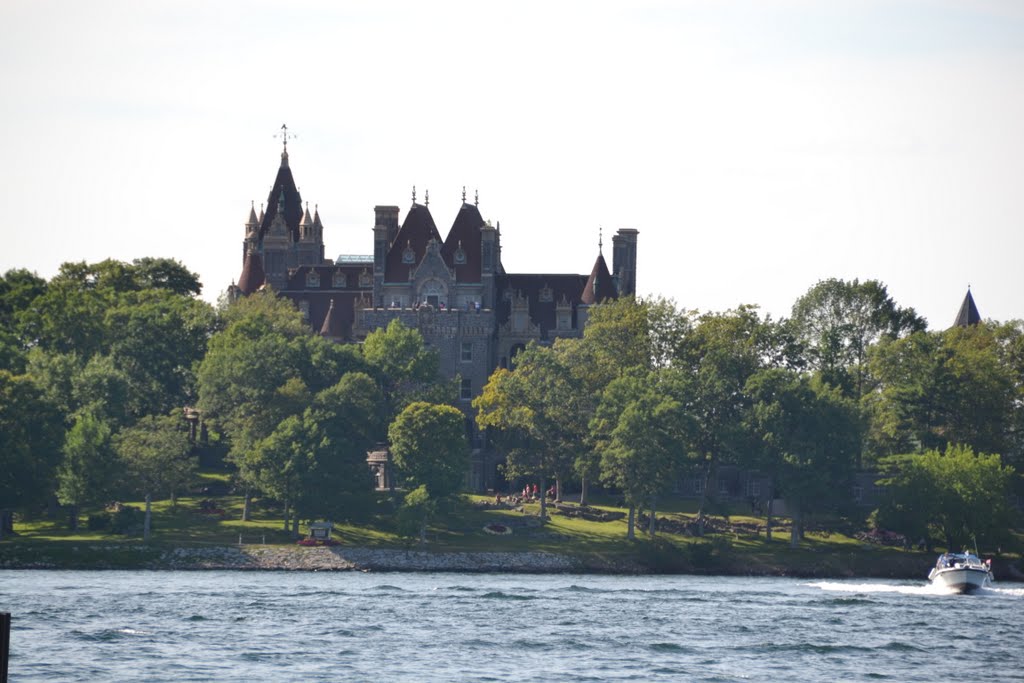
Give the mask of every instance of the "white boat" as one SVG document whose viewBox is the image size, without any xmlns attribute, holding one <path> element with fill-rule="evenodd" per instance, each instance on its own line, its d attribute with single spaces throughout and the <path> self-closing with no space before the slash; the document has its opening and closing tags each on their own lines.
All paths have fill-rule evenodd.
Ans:
<svg viewBox="0 0 1024 683">
<path fill-rule="evenodd" d="M 990 560 L 983 561 L 974 554 L 966 553 L 945 553 L 939 557 L 935 566 L 928 575 L 933 586 L 940 586 L 961 593 L 969 593 L 988 586 L 992 583 L 991 564 Z"/>
</svg>

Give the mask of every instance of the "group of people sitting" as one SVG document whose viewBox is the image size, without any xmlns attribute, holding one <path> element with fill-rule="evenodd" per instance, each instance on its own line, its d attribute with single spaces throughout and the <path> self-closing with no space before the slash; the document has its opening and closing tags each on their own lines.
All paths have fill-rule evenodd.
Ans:
<svg viewBox="0 0 1024 683">
<path fill-rule="evenodd" d="M 505 503 L 513 505 L 517 505 L 528 502 L 538 501 L 540 499 L 538 483 L 525 485 L 521 492 L 503 496 L 499 491 L 495 495 L 495 504 L 499 504 Z M 554 500 L 556 496 L 556 488 L 553 484 L 546 492 L 546 498 L 549 500 Z"/>
</svg>

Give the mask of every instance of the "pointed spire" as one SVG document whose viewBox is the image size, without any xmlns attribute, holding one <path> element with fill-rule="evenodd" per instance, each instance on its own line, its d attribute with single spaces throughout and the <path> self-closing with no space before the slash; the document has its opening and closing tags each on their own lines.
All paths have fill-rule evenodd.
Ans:
<svg viewBox="0 0 1024 683">
<path fill-rule="evenodd" d="M 258 223 L 259 220 L 256 215 L 254 207 L 254 200 L 251 203 L 250 213 L 246 225 L 248 227 L 255 227 Z"/>
<path fill-rule="evenodd" d="M 326 338 L 338 340 L 342 340 L 345 336 L 344 327 L 340 315 L 336 312 L 334 299 L 332 298 L 322 326 L 319 332 L 320 335 Z"/>
<path fill-rule="evenodd" d="M 283 142 L 283 150 L 281 156 L 281 167 L 288 167 L 288 157 L 287 144 L 289 137 L 289 135 L 286 124 L 282 124 L 281 128 L 281 132 L 279 135 Z"/>
<path fill-rule="evenodd" d="M 318 227 L 322 227 L 321 219 L 320 219 L 318 211 L 318 205 L 315 205 L 314 207 L 313 224 Z"/>
<path fill-rule="evenodd" d="M 258 217 L 258 221 L 261 225 L 264 219 L 264 205 L 261 201 L 261 209 Z"/>
<path fill-rule="evenodd" d="M 307 201 L 304 214 L 299 224 L 301 228 L 302 227 L 309 226 L 313 225 L 313 220 L 308 210 L 308 203 Z"/>
<path fill-rule="evenodd" d="M 603 254 L 603 227 L 599 225 L 599 254 Z"/>
<path fill-rule="evenodd" d="M 970 290 L 970 285 L 968 285 L 968 290 L 959 311 L 955 321 L 952 327 L 966 327 L 979 324 L 982 320 Z"/>
<path fill-rule="evenodd" d="M 284 188 L 282 188 L 279 195 L 278 199 L 277 208 L 277 213 L 283 216 L 285 207 L 285 195 Z"/>
</svg>

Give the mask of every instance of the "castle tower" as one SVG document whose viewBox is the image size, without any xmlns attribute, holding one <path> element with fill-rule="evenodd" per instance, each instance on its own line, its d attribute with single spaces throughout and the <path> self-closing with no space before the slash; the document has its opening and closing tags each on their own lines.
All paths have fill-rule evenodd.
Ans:
<svg viewBox="0 0 1024 683">
<path fill-rule="evenodd" d="M 637 239 L 638 231 L 634 229 L 619 229 L 613 239 L 613 263 L 612 272 L 615 278 L 619 296 L 627 296 L 635 294 L 636 290 L 637 248 Z"/>
</svg>

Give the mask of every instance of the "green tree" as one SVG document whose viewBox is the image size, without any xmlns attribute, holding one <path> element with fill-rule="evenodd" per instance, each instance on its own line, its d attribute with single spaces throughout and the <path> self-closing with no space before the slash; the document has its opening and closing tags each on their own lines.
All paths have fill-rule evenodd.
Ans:
<svg viewBox="0 0 1024 683">
<path fill-rule="evenodd" d="M 27 376 L 16 376 L 5 370 L 0 370 L 0 539 L 12 526 L 12 511 L 43 500 L 52 492 L 54 472 L 59 460 L 63 434 L 62 416 Z"/>
<path fill-rule="evenodd" d="M 976 453 L 968 446 L 950 445 L 945 452 L 930 450 L 920 454 L 891 456 L 882 460 L 883 476 L 879 483 L 886 487 L 887 497 L 875 514 L 877 525 L 903 532 L 912 538 L 925 537 L 931 547 L 931 531 L 939 534 L 949 550 L 958 546 L 968 547 L 975 541 L 982 546 L 999 547 L 1007 538 L 1016 516 L 1009 502 L 1010 485 L 1015 472 L 1011 467 L 1003 466 L 999 455 Z"/>
<path fill-rule="evenodd" d="M 1015 443 L 1014 424 L 1019 415 L 1020 385 L 1019 373 L 1008 360 L 1007 351 L 998 326 L 984 323 L 966 328 L 955 328 L 942 332 L 920 332 L 903 339 L 881 342 L 873 349 L 870 360 L 871 372 L 879 381 L 879 388 L 864 400 L 871 417 L 870 445 L 874 454 L 881 456 L 944 447 L 946 443 L 961 443 L 983 452 L 1011 452 Z"/>
<path fill-rule="evenodd" d="M 410 403 L 421 401 L 436 403 L 453 403 L 456 395 L 452 383 L 441 383 L 439 373 L 439 359 L 436 352 L 427 348 L 419 331 L 405 326 L 396 318 L 385 328 L 378 329 L 368 334 L 362 346 L 365 360 L 376 372 L 391 407 L 391 415 L 396 416 Z"/>
<path fill-rule="evenodd" d="M 283 419 L 304 413 L 315 390 L 306 380 L 327 381 L 312 367 L 313 351 L 320 346 L 289 301 L 277 297 L 271 292 L 259 292 L 234 302 L 223 313 L 225 328 L 211 337 L 206 354 L 197 370 L 198 400 L 197 406 L 212 427 L 228 437 L 230 444 L 229 459 L 237 465 L 246 493 L 244 518 L 248 520 L 250 496 L 253 490 L 259 489 L 261 458 L 255 456 L 256 445 L 275 431 Z M 335 358 L 329 352 L 319 349 L 317 357 Z"/>
<path fill-rule="evenodd" d="M 622 490 L 629 509 L 627 538 L 634 539 L 635 510 L 646 502 L 650 504 L 650 535 L 656 532 L 656 498 L 671 488 L 678 478 L 682 455 L 685 451 L 690 423 L 680 404 L 667 394 L 656 370 L 647 374 L 625 375 L 609 383 L 592 424 L 596 431 L 606 432 L 598 441 L 597 450 L 600 455 L 602 480 Z"/>
<path fill-rule="evenodd" d="M 698 475 L 704 479 L 698 516 L 701 532 L 704 524 L 711 480 L 720 463 L 741 463 L 745 437 L 742 420 L 748 404 L 744 388 L 749 378 L 762 368 L 784 366 L 794 363 L 789 354 L 792 347 L 784 331 L 769 318 L 761 319 L 755 307 L 743 306 L 731 312 L 702 314 L 691 332 L 684 338 L 673 367 L 688 377 L 686 395 L 678 397 L 685 412 L 693 417 L 695 424 L 692 452 L 699 468 Z"/>
<path fill-rule="evenodd" d="M 173 505 L 178 492 L 186 487 L 194 475 L 197 463 L 192 456 L 187 427 L 180 415 L 147 416 L 115 435 L 113 441 L 115 451 L 126 466 L 129 486 L 144 495 L 145 501 L 144 540 L 148 542 L 151 528 L 151 502 L 154 494 L 166 494 L 170 496 Z"/>
<path fill-rule="evenodd" d="M 811 368 L 821 373 L 824 381 L 843 390 L 844 394 L 857 400 L 866 392 L 868 349 L 881 338 L 894 339 L 926 329 L 926 321 L 911 308 L 900 308 L 888 293 L 885 285 L 877 280 L 846 281 L 833 278 L 818 282 L 793 304 L 792 323 L 798 337 L 806 346 L 806 357 Z"/>
<path fill-rule="evenodd" d="M 296 511 L 308 519 L 321 518 L 337 520 L 362 518 L 370 507 L 374 481 L 366 460 L 368 449 L 384 438 L 385 401 L 380 389 L 368 375 L 359 371 L 347 374 L 334 386 L 319 393 L 304 414 L 303 421 L 311 448 L 312 462 L 296 503 Z"/>
<path fill-rule="evenodd" d="M 63 459 L 57 471 L 57 496 L 61 504 L 68 506 L 69 524 L 72 531 L 77 530 L 79 509 L 83 506 L 104 501 L 119 487 L 120 466 L 112 445 L 112 430 L 103 420 L 90 413 L 83 413 L 77 416 L 72 427 L 66 434 L 63 447 Z"/>
<path fill-rule="evenodd" d="M 400 476 L 414 485 L 424 485 L 432 497 L 442 498 L 458 492 L 463 485 L 468 468 L 468 446 L 465 430 L 465 416 L 458 410 L 450 406 L 417 402 L 406 407 L 389 427 L 388 433 L 393 460 Z"/>
<path fill-rule="evenodd" d="M 414 489 L 406 498 L 403 508 L 410 509 L 421 515 L 420 522 L 420 541 L 425 541 L 426 529 L 429 519 L 443 500 L 455 496 L 462 486 L 468 470 L 469 452 L 465 429 L 465 416 L 453 406 L 415 402 L 407 406 L 390 425 L 388 432 L 392 457 L 399 475 Z M 410 512 L 400 513 L 400 520 Z"/>
<path fill-rule="evenodd" d="M 794 548 L 801 537 L 803 516 L 827 506 L 834 506 L 843 500 L 850 488 L 859 446 L 859 423 L 855 404 L 841 395 L 838 390 L 814 381 L 792 370 L 773 368 L 758 371 L 748 379 L 745 389 L 751 404 L 744 421 L 754 439 L 752 464 L 772 478 L 775 488 L 784 497 L 793 520 L 791 542 Z M 771 509 L 770 505 L 766 537 L 771 538 Z"/>
</svg>

